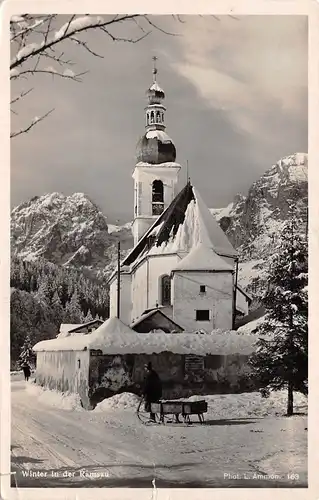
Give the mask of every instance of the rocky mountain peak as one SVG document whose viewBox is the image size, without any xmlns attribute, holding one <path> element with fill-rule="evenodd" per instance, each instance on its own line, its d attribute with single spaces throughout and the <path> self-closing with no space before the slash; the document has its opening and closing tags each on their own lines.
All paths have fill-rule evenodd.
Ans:
<svg viewBox="0 0 319 500">
<path fill-rule="evenodd" d="M 293 207 L 297 216 L 302 220 L 300 231 L 306 231 L 307 225 L 308 191 L 308 156 L 304 153 L 297 153 L 282 158 L 253 183 L 246 196 L 237 195 L 232 203 L 223 209 L 213 209 L 212 211 L 231 242 L 239 252 L 241 264 L 240 269 L 240 280 L 242 285 L 254 290 L 262 283 L 262 275 L 267 265 L 267 261 L 274 251 L 283 223 L 287 220 L 289 208 Z"/>
<path fill-rule="evenodd" d="M 68 196 L 57 192 L 41 196 L 37 196 L 13 209 L 11 216 L 11 243 L 12 253 L 26 259 L 34 259 L 42 257 L 54 264 L 81 267 L 88 272 L 94 274 L 108 274 L 108 267 L 115 251 L 116 242 L 121 238 L 129 240 L 132 236 L 128 228 L 110 233 L 108 229 L 107 219 L 96 205 L 83 193 L 75 193 Z"/>
</svg>

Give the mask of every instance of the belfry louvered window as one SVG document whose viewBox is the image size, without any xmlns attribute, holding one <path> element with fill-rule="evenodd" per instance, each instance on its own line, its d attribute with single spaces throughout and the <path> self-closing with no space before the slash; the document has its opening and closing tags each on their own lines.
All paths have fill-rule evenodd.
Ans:
<svg viewBox="0 0 319 500">
<path fill-rule="evenodd" d="M 163 182 L 160 180 L 155 180 L 152 185 L 152 215 L 159 215 L 163 212 L 164 208 L 164 189 Z"/>
</svg>

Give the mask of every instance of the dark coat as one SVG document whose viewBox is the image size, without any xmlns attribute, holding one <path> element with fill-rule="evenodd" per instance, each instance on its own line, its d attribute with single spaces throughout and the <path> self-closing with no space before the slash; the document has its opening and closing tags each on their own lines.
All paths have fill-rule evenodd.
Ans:
<svg viewBox="0 0 319 500">
<path fill-rule="evenodd" d="M 150 402 L 155 402 L 159 400 L 161 398 L 162 394 L 162 384 L 160 379 L 156 371 L 152 369 L 153 370 L 150 370 L 146 376 L 145 380 L 144 391 L 143 393 L 146 400 Z"/>
<path fill-rule="evenodd" d="M 30 377 L 31 373 L 30 367 L 26 365 L 22 367 L 24 374 L 25 377 Z"/>
</svg>

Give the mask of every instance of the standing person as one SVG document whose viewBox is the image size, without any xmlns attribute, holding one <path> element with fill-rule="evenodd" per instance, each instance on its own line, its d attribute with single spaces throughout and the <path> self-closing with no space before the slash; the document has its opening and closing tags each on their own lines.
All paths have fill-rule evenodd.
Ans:
<svg viewBox="0 0 319 500">
<path fill-rule="evenodd" d="M 150 413 L 150 420 L 155 422 L 155 414 L 151 412 L 151 403 L 159 401 L 162 395 L 162 384 L 159 376 L 156 371 L 152 368 L 152 364 L 150 361 L 145 367 L 146 373 L 144 389 L 143 395 L 145 400 L 145 411 Z"/>
<path fill-rule="evenodd" d="M 25 381 L 28 381 L 31 374 L 31 370 L 29 365 L 27 364 L 25 364 L 22 368 L 24 373 Z"/>
</svg>

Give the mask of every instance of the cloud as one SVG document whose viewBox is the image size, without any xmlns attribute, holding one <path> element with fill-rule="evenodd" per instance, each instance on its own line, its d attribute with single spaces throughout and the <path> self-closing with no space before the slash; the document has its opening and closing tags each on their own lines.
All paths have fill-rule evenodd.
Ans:
<svg viewBox="0 0 319 500">
<path fill-rule="evenodd" d="M 35 90 L 19 103 L 17 115 L 12 115 L 13 130 L 25 125 L 34 117 L 54 108 L 54 112 L 29 133 L 18 137 L 11 144 L 11 200 L 14 205 L 43 192 L 61 191 L 67 194 L 83 190 L 114 220 L 120 218 L 125 222 L 133 216 L 133 182 L 131 176 L 135 161 L 135 146 L 144 129 L 145 91 L 152 80 L 152 55 L 159 55 L 159 82 L 166 92 L 167 132 L 175 142 L 178 160 L 184 167 L 181 174 L 181 184 L 185 179 L 185 166 L 188 159 L 192 179 L 210 206 L 226 206 L 236 192 L 243 192 L 278 159 L 297 150 L 307 151 L 307 26 L 304 18 L 280 16 L 243 17 L 237 20 L 226 17 L 218 21 L 211 17 L 184 16 L 185 24 L 174 22 L 169 15 L 153 20 L 167 31 L 179 32 L 182 36 L 168 36 L 155 30 L 150 37 L 136 44 L 110 43 L 98 32 L 88 33 L 86 40 L 98 53 L 103 52 L 104 59 L 96 58 L 77 47 L 65 46 L 65 54 L 76 63 L 76 72 L 88 71 L 81 84 L 45 75 L 38 75 L 22 82 L 24 90 L 33 86 Z M 18 90 L 13 84 L 13 97 Z"/>
<path fill-rule="evenodd" d="M 305 105 L 307 97 L 307 18 L 299 16 L 247 16 L 236 19 L 225 16 L 217 20 L 210 18 L 190 17 L 185 24 L 183 35 L 179 40 L 182 58 L 172 63 L 176 71 L 191 82 L 199 94 L 211 108 L 222 110 L 234 126 L 246 133 L 261 135 L 271 131 L 263 117 L 273 105 L 278 113 L 284 113 L 296 119 L 305 117 Z"/>
</svg>

